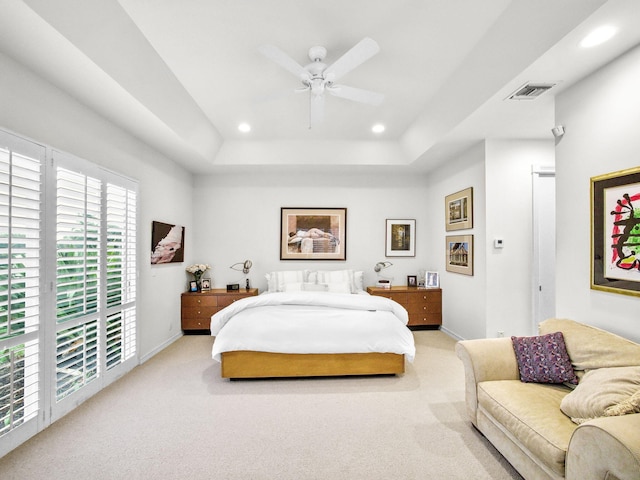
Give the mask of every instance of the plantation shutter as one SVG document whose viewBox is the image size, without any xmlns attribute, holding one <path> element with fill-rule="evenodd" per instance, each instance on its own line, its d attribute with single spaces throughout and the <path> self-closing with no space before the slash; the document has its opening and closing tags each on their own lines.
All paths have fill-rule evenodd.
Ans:
<svg viewBox="0 0 640 480">
<path fill-rule="evenodd" d="M 73 407 L 77 400 L 87 398 L 137 362 L 136 290 L 137 268 L 136 262 L 137 194 L 134 182 L 65 154 L 54 152 L 56 163 L 56 203 L 57 207 L 56 230 L 56 383 L 54 417 L 61 416 Z M 73 395 L 73 400 L 65 401 Z"/>
<path fill-rule="evenodd" d="M 0 436 L 10 437 L 16 445 L 37 431 L 37 419 L 40 407 L 40 334 L 41 220 L 42 163 L 45 157 L 45 148 L 31 142 L 26 142 L 9 134 L 0 137 Z"/>
<path fill-rule="evenodd" d="M 99 373 L 99 324 L 100 250 L 102 185 L 98 179 L 63 168 L 57 167 L 57 185 L 56 248 L 57 252 L 56 281 L 56 401 L 61 399 L 96 379 Z"/>
<path fill-rule="evenodd" d="M 136 192 L 110 183 L 107 186 L 107 239 L 106 304 L 108 312 L 106 328 L 106 366 L 108 370 L 133 357 L 136 352 L 136 312 L 135 308 L 136 292 Z"/>
<path fill-rule="evenodd" d="M 0 457 L 5 454 L 137 365 L 137 313 L 136 300 L 137 278 L 137 183 L 86 161 L 0 130 Z"/>
</svg>

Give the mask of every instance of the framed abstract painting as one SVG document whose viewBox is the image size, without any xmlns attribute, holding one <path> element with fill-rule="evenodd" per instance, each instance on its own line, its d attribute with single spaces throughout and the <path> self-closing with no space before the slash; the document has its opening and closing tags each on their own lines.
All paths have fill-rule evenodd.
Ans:
<svg viewBox="0 0 640 480">
<path fill-rule="evenodd" d="M 640 296 L 640 167 L 591 177 L 591 288 L 621 294 Z"/>
</svg>

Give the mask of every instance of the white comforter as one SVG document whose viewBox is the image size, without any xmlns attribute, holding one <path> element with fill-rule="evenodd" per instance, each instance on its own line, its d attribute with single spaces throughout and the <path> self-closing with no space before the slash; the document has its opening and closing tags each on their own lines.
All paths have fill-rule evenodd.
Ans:
<svg viewBox="0 0 640 480">
<path fill-rule="evenodd" d="M 212 354 L 215 360 L 220 361 L 222 352 L 241 350 L 286 353 L 361 353 L 376 352 L 404 354 L 407 361 L 414 361 L 415 347 L 412 332 L 406 327 L 408 315 L 405 309 L 395 301 L 380 296 L 303 292 L 265 294 L 245 298 L 234 303 L 212 316 L 211 333 L 215 338 Z"/>
</svg>

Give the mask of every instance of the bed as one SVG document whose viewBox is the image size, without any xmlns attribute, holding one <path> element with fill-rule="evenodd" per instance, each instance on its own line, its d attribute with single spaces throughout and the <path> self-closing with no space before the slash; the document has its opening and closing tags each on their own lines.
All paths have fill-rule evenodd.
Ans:
<svg viewBox="0 0 640 480">
<path fill-rule="evenodd" d="M 407 328 L 408 314 L 402 306 L 387 298 L 369 295 L 355 288 L 351 291 L 307 290 L 301 285 L 328 285 L 308 282 L 292 282 L 297 285 L 291 288 L 291 283 L 282 285 L 281 289 L 237 301 L 214 315 L 211 322 L 211 333 L 215 338 L 212 353 L 213 359 L 221 363 L 221 377 L 228 378 L 303 377 L 361 375 L 401 374 L 405 372 L 405 361 L 413 362 L 415 347 L 412 332 Z"/>
</svg>

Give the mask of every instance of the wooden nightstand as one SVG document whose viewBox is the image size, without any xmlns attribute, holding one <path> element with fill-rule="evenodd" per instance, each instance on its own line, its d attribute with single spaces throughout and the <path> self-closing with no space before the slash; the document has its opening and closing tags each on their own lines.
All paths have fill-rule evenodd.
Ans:
<svg viewBox="0 0 640 480">
<path fill-rule="evenodd" d="M 436 328 L 442 324 L 442 290 L 439 288 L 422 288 L 402 286 L 393 286 L 389 289 L 374 287 L 367 287 L 367 292 L 372 295 L 376 295 L 389 298 L 401 304 L 409 313 L 409 319 L 408 326 L 413 327 L 423 326 Z"/>
<path fill-rule="evenodd" d="M 258 295 L 258 289 L 254 288 L 249 290 L 243 289 L 229 293 L 226 289 L 213 289 L 209 291 L 201 292 L 183 292 L 181 298 L 181 327 L 183 331 L 209 330 L 210 326 L 211 316 L 223 308 L 242 298 Z"/>
</svg>

